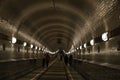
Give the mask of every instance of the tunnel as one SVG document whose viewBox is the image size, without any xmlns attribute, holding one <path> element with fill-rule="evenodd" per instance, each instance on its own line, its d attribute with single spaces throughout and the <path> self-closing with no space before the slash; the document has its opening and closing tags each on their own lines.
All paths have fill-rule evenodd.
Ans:
<svg viewBox="0 0 120 80">
<path fill-rule="evenodd" d="M 120 80 L 120 0 L 0 0 L 0 80 L 62 80 L 116 80 Z M 67 59 L 67 64 L 66 62 Z"/>
</svg>

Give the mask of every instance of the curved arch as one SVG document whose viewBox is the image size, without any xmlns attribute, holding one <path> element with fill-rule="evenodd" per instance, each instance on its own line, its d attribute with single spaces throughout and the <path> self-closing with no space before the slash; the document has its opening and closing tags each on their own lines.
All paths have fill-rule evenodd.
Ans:
<svg viewBox="0 0 120 80">
<path fill-rule="evenodd" d="M 53 32 L 49 34 L 38 40 L 43 42 L 44 40 L 44 42 L 52 37 L 54 37 L 58 36 L 63 38 L 67 38 L 69 40 L 73 40 L 73 38 L 71 36 L 67 35 L 64 33 L 58 32 L 60 33 L 56 32 Z"/>
<path fill-rule="evenodd" d="M 17 20 L 16 24 L 18 27 L 21 23 L 23 21 L 27 18 L 32 14 L 38 11 L 52 7 L 50 6 L 52 5 L 48 2 L 45 2 L 41 4 L 40 3 L 36 4 L 33 6 L 29 7 L 29 8 L 22 11 L 23 15 Z M 79 10 L 74 7 L 72 7 L 69 5 L 57 3 L 56 7 L 57 5 L 57 8 L 62 9 L 64 9 L 64 11 L 70 11 L 70 13 L 74 13 L 74 14 L 79 16 L 80 17 L 84 20 L 86 20 L 86 18 L 82 12 L 82 11 Z"/>
<path fill-rule="evenodd" d="M 66 44 L 67 43 L 71 45 L 73 45 L 71 43 L 73 43 L 73 41 L 70 39 L 69 38 L 65 37 L 61 39 L 62 43 L 64 42 Z M 53 42 L 51 41 L 53 37 L 52 37 L 48 40 L 49 37 L 47 38 L 46 41 L 43 41 L 40 43 L 48 45 L 49 41 L 51 41 L 50 43 L 53 44 Z M 55 38 L 56 38 L 56 42 L 58 40 L 58 38 L 54 37 L 54 40 L 55 40 Z M 67 40 L 69 40 L 67 41 Z M 70 41 L 68 42 L 68 41 Z M 56 44 L 58 44 L 56 43 Z M 59 37 L 60 38 L 60 37 Z M 67 42 L 66 41 L 67 41 Z M 61 44 L 61 43 L 60 43 Z M 54 46 L 55 47 L 55 46 Z M 57 47 L 57 46 L 56 47 Z"/>
<path fill-rule="evenodd" d="M 44 30 L 50 28 L 48 27 L 55 28 L 54 26 L 56 26 L 56 28 L 59 27 L 64 27 L 64 29 L 71 31 L 72 31 L 72 34 L 74 32 L 75 28 L 74 29 L 73 25 L 70 25 L 72 24 L 65 22 L 67 23 L 63 22 L 55 22 L 57 23 L 53 22 L 54 23 L 51 22 L 46 23 L 48 24 L 39 25 L 42 27 L 38 27 L 40 28 L 32 35 L 33 37 L 38 34 L 38 33 L 43 31 Z"/>
<path fill-rule="evenodd" d="M 67 40 L 69 43 L 73 43 L 72 40 L 66 37 L 63 38 L 63 37 L 54 36 L 56 37 L 51 37 L 45 41 L 47 42 L 47 43 L 52 41 L 53 40 L 61 39 L 62 37 L 62 41 L 64 42 L 65 40 L 65 44 Z"/>
<path fill-rule="evenodd" d="M 54 43 L 58 45 L 66 45 L 67 47 L 70 46 L 70 48 L 73 43 L 72 40 L 68 40 L 67 38 L 63 38 L 61 43 L 57 43 L 57 40 L 61 38 L 62 37 L 51 37 L 50 39 L 45 42 L 48 44 L 53 44 Z M 56 47 L 57 47 L 57 46 L 56 45 Z"/>
<path fill-rule="evenodd" d="M 29 27 L 31 28 L 32 31 L 34 28 L 37 29 L 37 31 L 35 30 L 34 31 L 36 31 L 36 32 L 31 31 L 33 32 L 32 35 L 33 38 L 38 32 L 40 32 L 40 29 L 42 28 L 42 26 L 47 25 L 48 24 L 49 25 L 49 23 L 57 24 L 56 23 L 67 24 L 70 25 L 68 27 L 71 26 L 72 29 L 74 30 L 75 29 L 75 26 L 74 25 L 80 25 L 79 23 L 77 23 L 75 21 L 73 22 L 73 20 L 69 19 L 68 17 L 66 17 L 63 15 L 63 16 L 46 16 L 39 19 L 37 21 L 35 20 L 34 22 L 32 22 L 32 24 L 31 24 L 32 26 Z M 30 22 L 28 23 L 29 24 Z M 33 29 L 32 28 L 33 27 Z M 38 29 L 38 28 L 40 28 Z M 22 25 L 21 25 L 22 26 Z M 72 25 L 72 26 L 71 25 Z M 40 26 L 40 27 L 39 26 Z M 77 26 L 78 27 L 78 26 Z M 81 26 L 80 26 L 81 27 Z M 72 28 L 73 27 L 73 28 Z M 34 34 L 33 34 L 34 33 Z"/>
<path fill-rule="evenodd" d="M 63 48 L 64 46 L 64 49 L 69 50 L 71 47 L 73 43 L 72 40 L 71 40 L 67 38 L 63 38 L 61 43 L 59 44 L 57 43 L 57 39 L 59 39 L 63 37 L 59 37 L 55 36 L 57 37 L 50 37 L 49 41 L 48 39 L 44 42 L 42 43 L 49 47 L 54 49 L 55 48 L 59 49 L 59 45 L 60 46 Z M 54 45 L 54 46 L 53 47 L 53 45 Z M 57 47 L 54 47 L 55 46 Z"/>
<path fill-rule="evenodd" d="M 62 39 L 61 43 L 59 43 L 56 41 L 62 37 L 52 37 L 48 40 L 44 42 L 48 44 L 53 44 L 54 43 L 58 45 L 67 45 L 65 44 L 69 45 L 67 44 L 72 44 L 72 41 L 67 39 L 68 38 L 62 38 Z M 57 46 L 56 45 L 56 47 L 57 47 Z"/>
<path fill-rule="evenodd" d="M 55 32 L 52 32 L 47 35 L 43 36 L 41 39 L 44 39 L 51 35 L 51 36 L 55 34 L 55 35 L 57 35 L 57 36 L 68 36 L 68 37 L 72 37 L 69 35 L 66 34 L 65 32 L 64 33 L 61 33 L 60 31 L 58 32 L 55 31 Z M 40 38 L 39 39 L 40 39 Z"/>
<path fill-rule="evenodd" d="M 65 34 L 68 34 L 72 36 L 72 34 L 73 36 L 75 32 L 74 32 L 70 30 L 65 27 L 61 26 L 56 26 L 58 27 L 54 26 L 50 26 L 44 29 L 40 32 L 35 35 L 38 36 L 39 34 L 39 37 L 45 36 L 46 34 L 50 32 L 50 34 L 53 30 L 53 32 L 56 31 L 62 31 L 67 33 Z"/>
<path fill-rule="evenodd" d="M 45 37 L 41 38 L 38 38 L 42 40 L 40 41 L 44 40 L 42 41 L 47 41 L 51 38 L 56 37 L 54 38 L 59 37 L 59 39 L 63 40 L 61 39 L 66 38 L 68 40 L 72 41 L 72 36 L 71 39 L 69 35 L 62 35 L 61 34 L 61 32 L 58 33 L 59 32 L 54 32 L 52 33 L 57 33 L 59 34 L 48 34 L 50 35 L 44 38 Z M 62 33 L 62 34 L 66 34 L 64 33 Z M 58 36 L 60 35 L 62 36 Z M 54 36 L 53 37 L 53 35 L 54 35 Z M 55 35 L 56 35 L 56 36 L 55 37 Z"/>
<path fill-rule="evenodd" d="M 52 29 L 46 30 L 40 33 L 42 34 L 38 37 L 41 38 L 46 35 L 52 32 L 59 32 L 67 34 L 71 36 L 71 38 L 74 34 L 71 32 L 69 32 L 65 30 L 59 28 L 55 29 Z"/>
<path fill-rule="evenodd" d="M 36 34 L 39 32 L 43 32 L 42 31 L 51 27 L 52 28 L 53 28 L 57 27 L 56 28 L 62 27 L 67 30 L 72 31 L 73 34 L 75 30 L 76 29 L 72 27 L 72 25 L 65 23 L 67 24 L 63 24 L 62 22 L 62 25 L 59 21 L 59 23 L 52 23 L 41 26 L 37 31 Z M 35 32 L 34 34 L 33 38 L 35 36 Z M 55 26 L 55 27 L 54 27 L 54 26 Z"/>
</svg>

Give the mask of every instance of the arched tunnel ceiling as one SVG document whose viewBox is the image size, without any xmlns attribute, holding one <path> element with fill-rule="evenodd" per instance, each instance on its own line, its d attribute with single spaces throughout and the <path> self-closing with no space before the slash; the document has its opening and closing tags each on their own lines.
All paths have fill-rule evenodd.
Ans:
<svg viewBox="0 0 120 80">
<path fill-rule="evenodd" d="M 14 26 L 11 28 L 16 30 L 9 32 L 10 31 L 3 32 L 2 28 L 0 31 L 10 36 L 11 38 L 11 35 L 15 35 L 18 38 L 22 40 L 24 38 L 18 33 L 24 33 L 28 35 L 36 41 L 45 46 L 52 51 L 56 51 L 57 49 L 61 48 L 67 51 L 70 50 L 70 49 L 72 45 L 77 46 L 84 43 L 97 36 L 102 34 L 103 32 L 112 30 L 120 25 L 120 23 L 116 23 L 114 22 L 119 22 L 119 17 L 118 19 L 120 12 L 120 4 L 119 0 L 0 0 L 0 18 L 4 19 Z M 113 17 L 114 17 L 114 21 L 112 21 Z M 31 39 L 27 40 L 30 41 L 30 40 Z M 116 27 L 111 27 L 114 26 Z"/>
</svg>

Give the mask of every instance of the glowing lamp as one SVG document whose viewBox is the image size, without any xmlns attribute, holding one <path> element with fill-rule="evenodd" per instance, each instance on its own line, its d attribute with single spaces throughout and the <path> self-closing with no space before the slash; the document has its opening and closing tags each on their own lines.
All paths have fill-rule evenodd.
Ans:
<svg viewBox="0 0 120 80">
<path fill-rule="evenodd" d="M 106 32 L 102 34 L 102 39 L 103 41 L 107 41 L 108 39 L 108 32 Z"/>
<path fill-rule="evenodd" d="M 24 41 L 23 46 L 26 46 L 28 44 L 25 42 Z"/>
<path fill-rule="evenodd" d="M 18 40 L 14 37 L 12 37 L 12 42 L 14 45 L 17 41 Z"/>
<path fill-rule="evenodd" d="M 79 49 L 78 47 L 77 50 Z"/>
<path fill-rule="evenodd" d="M 40 50 L 41 50 L 40 46 L 39 49 Z"/>
<path fill-rule="evenodd" d="M 86 46 L 86 42 L 84 45 L 84 48 L 86 48 L 87 44 Z"/>
<path fill-rule="evenodd" d="M 94 45 L 94 40 L 93 38 L 90 42 L 91 45 Z"/>
<path fill-rule="evenodd" d="M 82 49 L 82 46 L 80 46 L 80 49 Z"/>
<path fill-rule="evenodd" d="M 37 50 L 38 47 L 36 45 L 35 49 Z"/>
<path fill-rule="evenodd" d="M 33 48 L 33 45 L 31 43 L 30 47 Z"/>
</svg>

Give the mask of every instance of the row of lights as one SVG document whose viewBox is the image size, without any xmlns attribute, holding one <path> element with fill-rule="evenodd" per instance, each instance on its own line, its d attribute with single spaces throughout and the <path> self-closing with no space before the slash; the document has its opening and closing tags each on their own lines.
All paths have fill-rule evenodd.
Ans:
<svg viewBox="0 0 120 80">
<path fill-rule="evenodd" d="M 15 44 L 17 41 L 18 40 L 14 37 L 12 37 L 12 42 L 11 40 L 12 44 Z M 27 44 L 25 41 L 23 44 L 24 48 Z M 33 44 L 32 45 L 31 43 L 30 48 L 33 48 Z M 38 48 L 36 45 L 35 49 L 37 50 Z M 40 47 L 39 50 L 41 49 Z"/>
<path fill-rule="evenodd" d="M 108 36 L 108 32 L 106 32 L 102 34 L 102 39 L 103 41 L 107 41 L 109 39 Z M 82 49 L 82 45 L 81 44 L 80 48 L 78 48 L 74 49 L 67 53 L 68 54 L 69 54 L 76 51 L 76 49 L 79 50 L 77 49 Z M 95 43 L 95 42 L 94 39 L 90 40 L 90 44 L 92 47 Z M 85 44 L 84 42 L 83 47 L 86 48 L 87 46 L 86 42 Z"/>
<path fill-rule="evenodd" d="M 102 39 L 103 41 L 107 41 L 108 39 L 108 32 L 106 32 L 102 34 Z M 94 39 L 90 40 L 90 44 L 92 47 L 95 43 L 95 42 Z M 84 46 L 85 49 L 87 46 L 87 44 L 85 42 L 83 46 Z M 82 46 L 80 46 L 80 49 L 82 49 Z"/>
<path fill-rule="evenodd" d="M 91 41 L 90 39 L 90 44 L 92 47 L 95 43 L 93 38 Z M 87 46 L 87 44 L 85 42 L 83 46 L 85 49 Z M 82 46 L 80 46 L 80 49 L 82 49 Z M 78 49 L 78 48 L 77 47 L 77 49 Z"/>
</svg>

